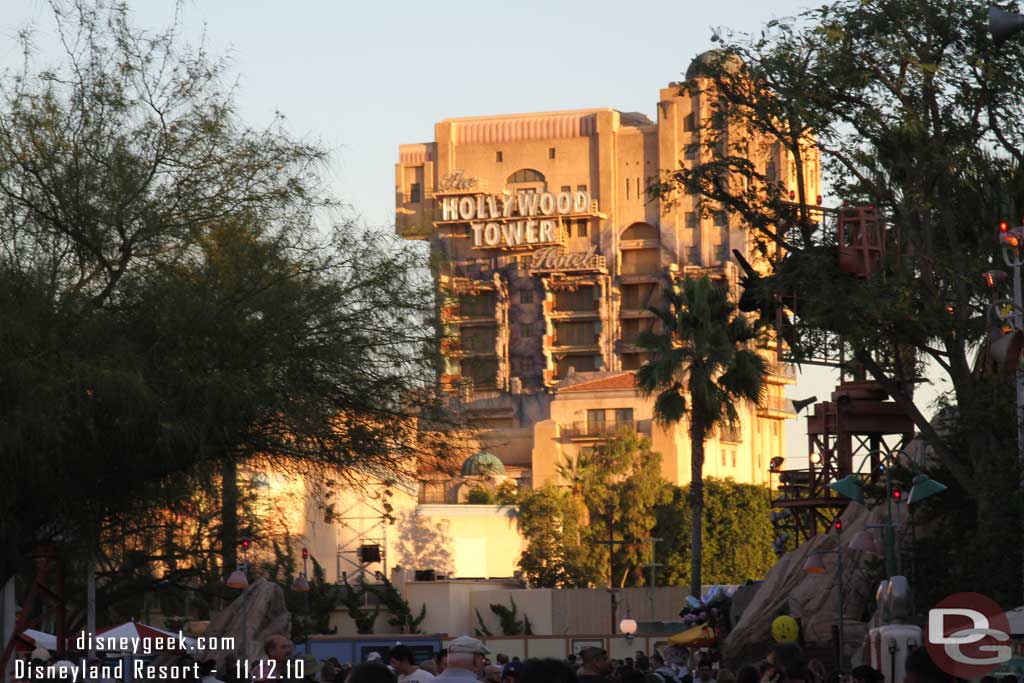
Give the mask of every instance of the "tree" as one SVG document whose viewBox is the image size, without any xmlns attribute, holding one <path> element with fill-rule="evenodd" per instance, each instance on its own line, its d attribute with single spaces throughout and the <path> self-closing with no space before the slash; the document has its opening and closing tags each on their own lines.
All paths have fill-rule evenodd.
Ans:
<svg viewBox="0 0 1024 683">
<path fill-rule="evenodd" d="M 330 616 L 338 604 L 343 589 L 336 585 L 327 582 L 322 565 L 313 557 L 309 558 L 313 568 L 312 576 L 307 577 L 309 589 L 306 593 L 292 590 L 297 574 L 293 539 L 287 536 L 280 542 L 273 542 L 273 559 L 263 563 L 261 571 L 270 580 L 284 587 L 286 604 L 293 617 L 291 639 L 296 642 L 305 642 L 310 635 L 335 633 L 337 629 L 330 626 Z"/>
<path fill-rule="evenodd" d="M 238 119 L 224 61 L 211 60 L 204 49 L 181 53 L 174 32 L 144 33 L 133 28 L 125 3 L 82 0 L 54 4 L 57 27 L 67 51 L 64 63 L 47 70 L 35 68 L 27 36 L 24 68 L 0 79 L 0 449 L 0 585 L 27 563 L 32 546 L 53 539 L 84 546 L 110 515 L 155 508 L 153 489 L 178 487 L 191 476 L 217 476 L 224 484 L 219 540 L 222 572 L 234 566 L 239 530 L 233 473 L 266 465 L 287 474 L 360 483 L 366 471 L 393 478 L 414 472 L 424 459 L 444 459 L 453 443 L 433 381 L 433 294 L 421 254 L 339 217 L 337 202 L 327 194 L 319 176 L 324 150 L 288 135 L 280 119 L 259 131 Z"/>
<path fill-rule="evenodd" d="M 802 190 L 773 183 L 739 153 L 671 173 L 666 186 L 691 191 L 740 215 L 761 242 L 784 250 L 765 249 L 767 275 L 752 284 L 769 317 L 780 300 L 788 302 L 789 341 L 794 360 L 821 355 L 826 345 L 847 348 L 848 372 L 865 375 L 879 384 L 910 417 L 944 468 L 969 495 L 971 530 L 955 559 L 962 589 L 982 590 L 1006 602 L 1020 601 L 1020 554 L 1005 552 L 1005 528 L 1019 529 L 1021 508 L 1013 434 L 1013 397 L 1009 379 L 984 371 L 989 297 L 979 273 L 1001 265 L 995 227 L 1000 220 L 1021 216 L 1024 205 L 1024 111 L 1024 51 L 1016 40 L 995 51 L 986 29 L 987 3 L 976 0 L 945 6 L 923 0 L 838 0 L 789 22 L 772 22 L 761 35 L 720 34 L 722 49 L 700 69 L 732 133 L 758 130 L 783 147 L 798 166 L 807 158 L 801 151 L 818 144 L 838 201 L 875 206 L 892 228 L 885 234 L 889 256 L 868 277 L 856 278 L 836 267 L 836 235 L 815 217 Z M 950 408 L 942 430 L 930 420 L 913 389 L 923 378 L 924 359 L 950 388 L 942 403 Z M 792 205 L 779 201 L 790 188 L 799 194 Z M 689 91 L 705 87 L 695 80 L 686 86 Z M 735 182 L 721 183 L 723 173 L 729 173 Z"/>
<path fill-rule="evenodd" d="M 388 623 L 392 626 L 397 627 L 401 633 L 421 633 L 419 628 L 426 616 L 426 604 L 422 603 L 418 613 L 415 617 L 408 602 L 386 577 L 381 576 L 381 585 L 365 584 L 365 589 L 377 597 L 389 615 Z"/>
<path fill-rule="evenodd" d="M 675 425 L 687 417 L 691 444 L 691 594 L 699 598 L 701 587 L 704 443 L 713 429 L 735 425 L 738 420 L 737 403 L 742 400 L 758 403 L 762 397 L 765 362 L 757 352 L 748 348 L 759 339 L 759 331 L 738 313 L 725 288 L 715 285 L 705 276 L 698 279 L 685 279 L 665 291 L 665 309 L 652 308 L 662 322 L 661 332 L 647 331 L 640 335 L 636 345 L 650 352 L 652 358 L 637 371 L 637 382 L 647 396 L 658 392 L 654 407 L 655 418 L 664 425 Z"/>
<path fill-rule="evenodd" d="M 702 582 L 719 584 L 741 584 L 749 579 L 761 579 L 776 560 L 772 547 L 773 534 L 768 496 L 762 486 L 737 483 L 731 480 L 704 479 L 704 509 L 702 517 L 702 538 L 707 540 L 702 544 Z M 657 524 L 653 534 L 664 540 L 658 544 L 659 560 L 665 565 L 661 575 L 665 585 L 687 585 L 691 577 L 690 527 L 682 520 L 692 520 L 689 487 L 672 486 L 671 501 L 657 508 Z"/>
<path fill-rule="evenodd" d="M 660 475 L 660 455 L 653 451 L 647 438 L 632 432 L 623 432 L 598 443 L 561 468 L 561 472 L 572 475 L 565 488 L 550 484 L 517 495 L 519 529 L 528 542 L 518 565 L 531 585 L 546 587 L 581 587 L 603 585 L 643 585 L 645 579 L 642 566 L 646 560 L 644 538 L 649 536 L 655 523 L 654 507 L 668 500 L 667 488 Z M 613 564 L 623 574 L 610 577 L 609 549 L 597 543 L 607 539 L 609 521 L 615 538 L 627 541 L 614 549 Z"/>
</svg>

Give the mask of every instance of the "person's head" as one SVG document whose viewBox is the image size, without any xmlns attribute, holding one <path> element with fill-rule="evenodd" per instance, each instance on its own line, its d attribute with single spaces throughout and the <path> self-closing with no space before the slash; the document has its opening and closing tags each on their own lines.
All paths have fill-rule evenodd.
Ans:
<svg viewBox="0 0 1024 683">
<path fill-rule="evenodd" d="M 737 679 L 737 683 L 758 683 L 761 674 L 757 668 L 753 666 L 748 665 L 743 667 L 738 671 L 736 679 Z"/>
<path fill-rule="evenodd" d="M 361 663 L 352 668 L 346 679 L 346 683 L 397 683 L 397 678 L 379 659 L 375 661 L 369 661 Z"/>
<path fill-rule="evenodd" d="M 434 662 L 437 674 L 442 673 L 447 667 L 447 651 L 442 649 L 442 650 L 434 654 Z"/>
<path fill-rule="evenodd" d="M 287 660 L 291 657 L 293 650 L 293 646 L 289 638 L 279 634 L 276 634 L 269 637 L 264 644 L 264 651 L 268 659 L 278 662 L 283 662 Z"/>
<path fill-rule="evenodd" d="M 392 667 L 401 675 L 407 675 L 415 671 L 417 667 L 412 649 L 408 646 L 399 644 L 392 647 L 388 654 L 388 659 Z"/>
<path fill-rule="evenodd" d="M 575 653 L 574 653 L 567 655 L 567 661 L 571 666 L 575 666 L 577 663 L 577 657 Z"/>
<path fill-rule="evenodd" d="M 495 664 L 491 664 L 484 667 L 484 671 L 483 680 L 489 683 L 501 683 L 502 679 L 502 669 L 501 665 Z"/>
<path fill-rule="evenodd" d="M 664 658 L 657 652 L 652 655 L 650 659 L 651 663 L 654 668 L 662 668 L 665 664 Z"/>
<path fill-rule="evenodd" d="M 869 666 L 863 665 L 852 668 L 850 675 L 853 683 L 880 683 L 884 678 L 884 674 Z"/>
<path fill-rule="evenodd" d="M 508 656 L 500 652 L 496 657 L 496 663 L 503 666 L 509 662 Z"/>
<path fill-rule="evenodd" d="M 523 667 L 523 663 L 517 658 L 515 658 L 504 667 L 502 677 L 503 683 L 517 683 Z"/>
<path fill-rule="evenodd" d="M 787 642 L 776 645 L 773 649 L 771 659 L 774 667 L 785 681 L 806 680 L 805 666 L 801 649 L 796 643 Z"/>
<path fill-rule="evenodd" d="M 608 653 L 604 649 L 597 647 L 585 647 L 580 653 L 583 671 L 588 674 L 606 675 L 611 670 L 611 664 L 608 657 Z"/>
<path fill-rule="evenodd" d="M 565 662 L 549 658 L 543 659 L 527 659 L 523 664 L 518 679 L 518 683 L 576 683 L 577 677 L 572 668 Z"/>
<path fill-rule="evenodd" d="M 904 683 L 952 683 L 953 677 L 943 671 L 936 665 L 923 647 L 918 647 L 909 652 L 906 659 Z"/>
<path fill-rule="evenodd" d="M 449 642 L 448 648 L 447 667 L 469 670 L 473 672 L 480 672 L 485 665 L 486 657 L 489 651 L 480 640 L 467 636 L 460 636 Z"/>
</svg>

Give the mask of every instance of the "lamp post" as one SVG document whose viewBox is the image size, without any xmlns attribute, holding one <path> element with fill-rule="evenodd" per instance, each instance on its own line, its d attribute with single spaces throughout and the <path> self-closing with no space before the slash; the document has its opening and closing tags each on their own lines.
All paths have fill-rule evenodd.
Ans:
<svg viewBox="0 0 1024 683">
<path fill-rule="evenodd" d="M 627 643 L 632 642 L 635 632 L 636 633 L 638 626 L 637 622 L 631 617 L 629 609 L 627 607 L 627 614 L 619 623 L 619 629 L 621 633 L 623 633 L 627 641 Z"/>
<path fill-rule="evenodd" d="M 309 617 L 309 597 L 310 585 L 308 581 L 308 548 L 302 548 L 303 570 L 294 581 L 291 588 L 295 592 L 303 593 L 303 604 L 304 616 L 308 621 Z M 309 635 L 310 625 L 307 620 L 303 630 L 305 636 L 304 643 L 304 654 L 309 654 Z"/>
<path fill-rule="evenodd" d="M 887 578 L 897 575 L 897 564 L 893 502 L 894 498 L 891 473 L 892 465 L 892 453 L 886 452 L 884 456 L 887 515 L 883 524 L 869 526 L 882 528 L 884 532 L 886 551 L 886 562 Z M 855 474 L 851 474 L 830 484 L 829 488 L 847 498 L 862 505 L 865 503 L 862 478 Z M 919 474 L 913 478 L 913 484 L 907 502 L 908 506 L 934 494 L 944 491 L 947 487 L 923 474 Z M 861 532 L 853 538 L 858 545 L 865 545 L 869 542 L 860 536 L 866 532 Z M 853 549 L 863 549 L 854 546 L 851 542 Z"/>
<path fill-rule="evenodd" d="M 248 627 L 247 623 L 248 601 L 247 589 L 249 585 L 247 576 L 248 568 L 247 554 L 252 541 L 247 538 L 242 540 L 243 561 L 231 574 L 225 582 L 228 587 L 242 590 L 242 603 L 243 607 L 242 618 L 242 647 L 244 662 L 242 670 L 248 673 Z"/>
</svg>

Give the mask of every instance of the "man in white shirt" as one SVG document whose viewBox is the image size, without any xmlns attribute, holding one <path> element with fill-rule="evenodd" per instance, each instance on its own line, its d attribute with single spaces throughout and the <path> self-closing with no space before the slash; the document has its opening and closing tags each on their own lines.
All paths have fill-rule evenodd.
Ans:
<svg viewBox="0 0 1024 683">
<path fill-rule="evenodd" d="M 431 683 L 436 677 L 416 665 L 413 652 L 407 645 L 398 644 L 391 648 L 388 654 L 388 658 L 391 666 L 398 675 L 398 683 Z"/>
<path fill-rule="evenodd" d="M 480 640 L 467 636 L 460 636 L 449 642 L 448 647 L 447 668 L 435 678 L 435 683 L 475 683 L 479 681 L 486 662 L 485 658 L 489 651 Z"/>
</svg>

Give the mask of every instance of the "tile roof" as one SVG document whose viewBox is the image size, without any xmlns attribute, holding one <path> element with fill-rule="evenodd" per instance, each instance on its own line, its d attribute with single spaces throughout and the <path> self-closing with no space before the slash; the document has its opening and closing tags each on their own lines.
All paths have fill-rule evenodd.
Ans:
<svg viewBox="0 0 1024 683">
<path fill-rule="evenodd" d="M 627 390 L 637 388 L 636 377 L 635 372 L 622 372 L 613 375 L 582 381 L 567 387 L 557 389 L 558 393 L 584 391 L 600 391 Z"/>
</svg>

